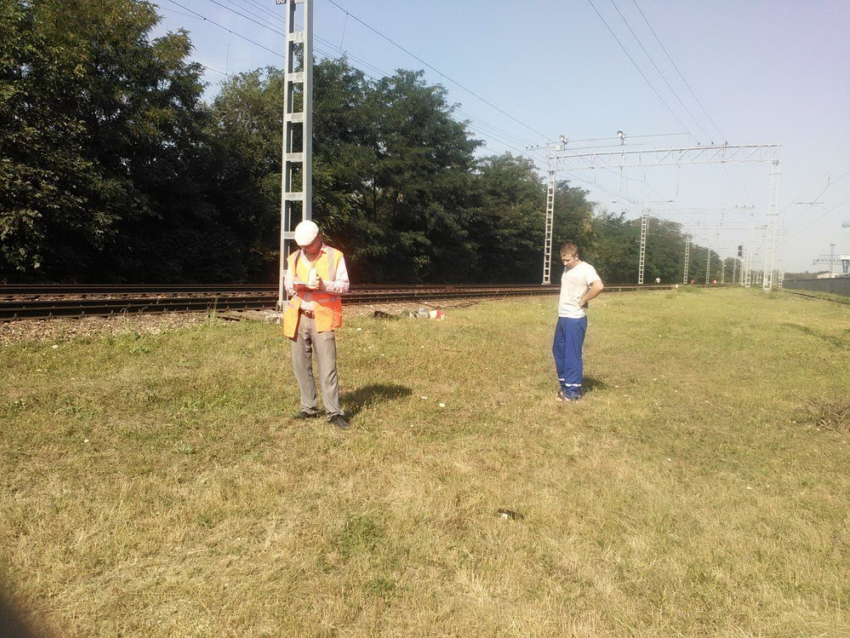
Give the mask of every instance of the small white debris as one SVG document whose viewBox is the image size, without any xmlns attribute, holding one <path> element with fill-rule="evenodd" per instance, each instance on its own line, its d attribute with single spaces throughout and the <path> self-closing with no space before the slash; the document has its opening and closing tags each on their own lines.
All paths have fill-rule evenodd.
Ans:
<svg viewBox="0 0 850 638">
<path fill-rule="evenodd" d="M 751 490 L 754 489 L 750 486 L 747 486 L 746 488 L 747 490 Z"/>
<path fill-rule="evenodd" d="M 52 349 L 58 349 L 59 346 L 58 345 L 54 345 L 53 344 Z"/>
<path fill-rule="evenodd" d="M 665 459 L 669 462 L 672 462 L 672 459 L 671 458 L 667 458 Z"/>
<path fill-rule="evenodd" d="M 88 444 L 89 443 L 89 439 L 85 438 L 87 439 L 84 439 L 84 443 Z"/>
<path fill-rule="evenodd" d="M 426 400 L 429 398 L 426 396 L 421 396 L 420 398 L 424 400 Z"/>
<path fill-rule="evenodd" d="M 441 402 L 441 403 L 438 404 L 440 408 L 442 408 L 446 407 L 446 404 Z"/>
<path fill-rule="evenodd" d="M 356 330 L 356 331 L 360 331 L 363 329 L 358 327 Z"/>
</svg>

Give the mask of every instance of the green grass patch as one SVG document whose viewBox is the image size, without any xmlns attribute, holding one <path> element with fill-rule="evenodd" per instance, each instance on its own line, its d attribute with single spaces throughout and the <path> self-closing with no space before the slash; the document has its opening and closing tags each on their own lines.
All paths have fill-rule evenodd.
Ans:
<svg viewBox="0 0 850 638">
<path fill-rule="evenodd" d="M 342 400 L 354 427 L 343 434 L 321 420 L 289 421 L 299 405 L 287 345 L 277 328 L 257 323 L 215 324 L 154 335 L 12 345 L 0 351 L 6 374 L 0 402 L 0 574 L 37 615 L 68 636 L 736 636 L 846 636 L 850 631 L 850 481 L 848 477 L 850 309 L 843 304 L 737 289 L 604 295 L 593 303 L 585 351 L 586 398 L 578 404 L 559 404 L 551 350 L 556 298 L 490 302 L 451 311 L 446 321 L 351 318 L 338 335 Z M 522 515 L 503 518 L 500 508 Z"/>
</svg>

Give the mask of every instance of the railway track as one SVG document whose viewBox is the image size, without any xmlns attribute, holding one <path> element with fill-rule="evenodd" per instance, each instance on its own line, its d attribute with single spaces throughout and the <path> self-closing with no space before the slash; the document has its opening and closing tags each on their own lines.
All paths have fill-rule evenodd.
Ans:
<svg viewBox="0 0 850 638">
<path fill-rule="evenodd" d="M 132 285 L 38 285 L 32 286 L 0 285 L 0 321 L 6 322 L 27 319 L 99 317 L 138 313 L 235 311 L 275 309 L 278 292 L 276 285 L 254 284 L 237 285 L 200 285 L 194 286 L 164 285 L 154 286 Z M 560 288 L 556 285 L 518 285 L 502 286 L 480 285 L 418 285 L 414 286 L 377 285 L 354 287 L 345 297 L 345 304 L 367 304 L 495 297 L 546 295 L 558 294 Z M 634 286 L 606 286 L 606 292 L 625 292 L 673 289 L 673 285 Z"/>
</svg>

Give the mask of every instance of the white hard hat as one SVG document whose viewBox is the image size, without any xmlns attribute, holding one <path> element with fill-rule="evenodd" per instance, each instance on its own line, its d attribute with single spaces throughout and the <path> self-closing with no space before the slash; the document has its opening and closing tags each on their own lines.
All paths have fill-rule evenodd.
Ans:
<svg viewBox="0 0 850 638">
<path fill-rule="evenodd" d="M 303 220 L 295 227 L 294 235 L 296 243 L 301 247 L 307 246 L 313 242 L 319 234 L 319 228 L 312 220 Z"/>
</svg>

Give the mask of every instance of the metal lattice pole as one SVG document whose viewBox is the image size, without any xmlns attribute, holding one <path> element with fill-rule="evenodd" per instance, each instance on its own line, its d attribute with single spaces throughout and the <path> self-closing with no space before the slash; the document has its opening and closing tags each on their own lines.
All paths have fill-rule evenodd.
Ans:
<svg viewBox="0 0 850 638">
<path fill-rule="evenodd" d="M 295 238 L 292 229 L 293 214 L 300 208 L 300 220 L 312 219 L 312 131 L 313 71 L 313 0 L 276 0 L 277 4 L 285 4 L 287 9 L 286 30 L 285 72 L 283 102 L 283 146 L 282 151 L 280 256 L 278 309 L 282 309 L 285 302 L 284 280 L 290 243 Z M 296 16 L 300 5 L 302 9 L 302 29 L 296 32 Z M 300 129 L 300 150 L 296 145 Z"/>
<path fill-rule="evenodd" d="M 548 172 L 548 182 L 546 211 L 544 249 L 543 279 L 542 284 L 547 285 L 551 283 L 551 272 L 554 214 L 555 176 L 555 171 L 551 168 Z"/>
<path fill-rule="evenodd" d="M 685 248 L 684 271 L 683 284 L 688 284 L 689 258 L 690 249 L 691 241 L 692 236 L 690 232 L 687 232 L 685 238 Z"/>
<path fill-rule="evenodd" d="M 744 287 L 749 288 L 752 284 L 752 260 L 754 245 L 755 223 L 753 213 L 750 217 L 749 229 L 747 245 L 745 253 L 744 270 L 742 278 Z"/>
<path fill-rule="evenodd" d="M 641 225 L 641 238 L 639 262 L 638 285 L 642 285 L 644 282 L 645 256 L 647 235 L 648 223 L 650 209 L 646 207 L 643 211 Z"/>
<path fill-rule="evenodd" d="M 769 208 L 767 220 L 768 221 L 766 234 L 767 246 L 765 255 L 764 276 L 762 286 L 764 291 L 770 291 L 775 284 L 774 273 L 775 263 L 775 254 L 778 230 L 779 225 L 778 220 L 778 193 L 780 169 L 780 164 L 779 160 L 774 160 L 771 165 L 771 177 Z"/>
<path fill-rule="evenodd" d="M 778 216 L 777 197 L 780 159 L 782 148 L 781 144 L 752 144 L 748 145 L 710 144 L 711 145 L 655 149 L 626 149 L 621 146 L 616 151 L 609 148 L 594 149 L 581 152 L 574 152 L 565 148 L 558 148 L 559 153 L 549 154 L 549 167 L 567 171 L 612 168 L 647 168 L 703 164 L 772 163 L 771 180 L 771 197 L 769 218 L 775 220 Z M 753 238 L 751 236 L 748 248 L 747 266 L 745 270 L 745 285 L 750 286 L 750 276 Z M 766 235 L 766 239 L 771 248 L 769 257 L 772 268 L 773 262 L 773 248 L 776 240 L 775 231 Z M 769 278 L 765 283 L 765 289 L 769 290 L 772 282 Z"/>
</svg>

